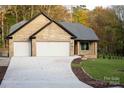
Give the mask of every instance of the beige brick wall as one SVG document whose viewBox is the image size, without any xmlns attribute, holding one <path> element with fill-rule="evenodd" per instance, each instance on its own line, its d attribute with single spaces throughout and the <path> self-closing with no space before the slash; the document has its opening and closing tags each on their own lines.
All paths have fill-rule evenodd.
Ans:
<svg viewBox="0 0 124 93">
<path fill-rule="evenodd" d="M 69 42 L 70 44 L 70 55 L 74 55 L 74 40 L 71 39 L 71 35 L 69 34 L 57 25 L 54 23 L 51 24 L 37 34 L 35 35 L 36 37 L 36 42 L 34 43 L 39 42 Z M 36 52 L 36 48 L 36 47 L 32 47 L 35 48 L 34 50 L 33 48 L 33 52 L 35 52 Z M 37 54 L 35 53 L 34 53 L 33 57 L 34 56 Z"/>
<path fill-rule="evenodd" d="M 50 22 L 45 16 L 41 15 L 40 15 L 37 17 L 28 24 L 26 25 L 14 34 L 13 33 L 13 37 L 12 35 L 13 39 L 10 39 L 9 42 L 9 55 L 10 57 L 13 56 L 13 42 L 16 41 L 21 41 L 19 42 L 24 41 L 29 41 L 29 37 L 38 30 L 49 22 Z"/>
<path fill-rule="evenodd" d="M 79 52 L 78 50 L 78 55 L 84 55 L 88 58 L 97 58 L 97 42 L 93 41 L 95 42 L 91 42 L 89 49 L 90 50 L 81 50 L 81 46 L 79 40 L 78 43 L 78 48 Z"/>
</svg>

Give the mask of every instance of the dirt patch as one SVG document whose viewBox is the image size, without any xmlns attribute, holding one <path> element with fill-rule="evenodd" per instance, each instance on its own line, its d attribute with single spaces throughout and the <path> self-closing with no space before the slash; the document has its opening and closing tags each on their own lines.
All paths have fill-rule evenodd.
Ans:
<svg viewBox="0 0 124 93">
<path fill-rule="evenodd" d="M 0 85 L 4 77 L 5 73 L 7 69 L 7 66 L 0 66 Z"/>
<path fill-rule="evenodd" d="M 124 87 L 124 85 L 119 84 L 115 85 L 110 84 L 110 83 L 98 80 L 96 80 L 91 77 L 80 67 L 75 67 L 72 65 L 71 67 L 73 72 L 77 77 L 79 80 L 93 87 L 97 88 L 101 88 L 114 87 Z M 82 62 L 81 58 L 76 58 L 78 59 L 74 59 L 72 62 L 72 64 L 80 64 L 81 60 Z"/>
</svg>

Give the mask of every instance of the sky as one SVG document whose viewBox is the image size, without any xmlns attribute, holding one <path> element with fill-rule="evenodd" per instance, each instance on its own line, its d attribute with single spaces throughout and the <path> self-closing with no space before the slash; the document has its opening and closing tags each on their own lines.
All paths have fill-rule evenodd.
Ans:
<svg viewBox="0 0 124 93">
<path fill-rule="evenodd" d="M 86 5 L 86 6 L 89 10 L 93 10 L 97 5 Z M 101 5 L 99 6 L 105 7 L 109 7 L 109 5 Z"/>
<path fill-rule="evenodd" d="M 103 8 L 108 7 L 110 6 L 108 5 L 86 5 L 86 8 L 90 10 L 93 10 L 95 7 L 100 6 L 105 7 Z M 71 9 L 71 6 L 70 5 L 66 5 L 67 8 L 70 9 Z M 72 5 L 75 6 L 77 5 Z"/>
</svg>

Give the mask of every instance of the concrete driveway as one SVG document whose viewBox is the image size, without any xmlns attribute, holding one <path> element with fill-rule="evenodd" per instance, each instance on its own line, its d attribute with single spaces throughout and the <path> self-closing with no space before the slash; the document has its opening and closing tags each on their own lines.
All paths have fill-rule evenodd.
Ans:
<svg viewBox="0 0 124 93">
<path fill-rule="evenodd" d="M 76 57 L 13 57 L 11 60 L 10 64 L 8 68 L 3 81 L 2 82 L 0 87 L 7 87 L 12 88 L 12 87 L 16 88 L 20 87 L 21 88 L 41 88 L 39 87 L 44 88 L 42 87 L 49 88 L 53 88 L 51 87 L 60 88 L 81 88 L 85 87 L 89 88 L 90 86 L 84 83 L 83 83 L 77 79 L 77 78 L 73 73 L 71 69 L 71 64 L 72 60 Z"/>
</svg>

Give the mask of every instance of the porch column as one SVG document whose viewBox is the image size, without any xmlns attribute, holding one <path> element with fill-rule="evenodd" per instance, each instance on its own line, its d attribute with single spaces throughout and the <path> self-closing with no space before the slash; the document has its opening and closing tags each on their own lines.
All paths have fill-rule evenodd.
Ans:
<svg viewBox="0 0 124 93">
<path fill-rule="evenodd" d="M 95 49 L 94 48 L 95 52 L 95 54 L 97 59 L 97 42 L 94 43 Z"/>
<path fill-rule="evenodd" d="M 81 42 L 77 41 L 77 54 L 80 55 L 80 43 Z"/>
</svg>

